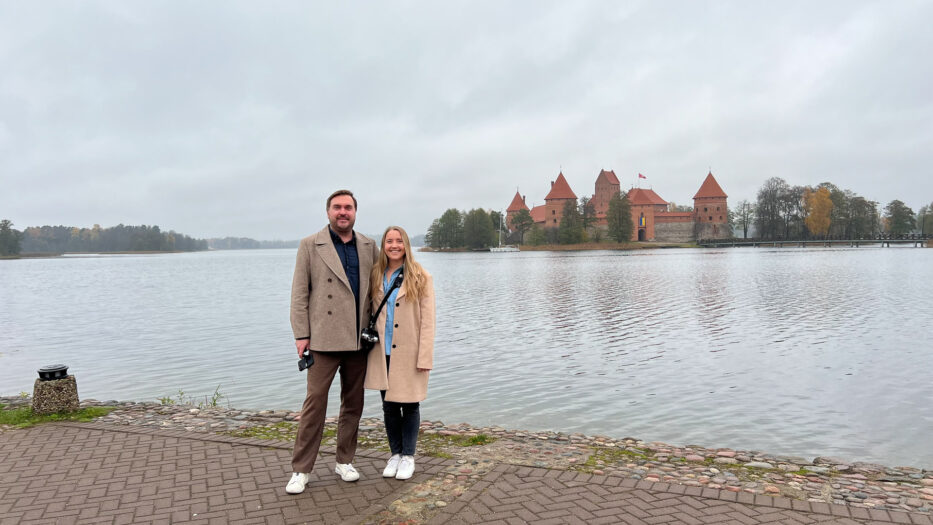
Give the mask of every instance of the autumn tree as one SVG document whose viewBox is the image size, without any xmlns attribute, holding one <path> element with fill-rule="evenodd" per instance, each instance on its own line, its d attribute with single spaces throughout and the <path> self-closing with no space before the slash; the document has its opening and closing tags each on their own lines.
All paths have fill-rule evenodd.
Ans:
<svg viewBox="0 0 933 525">
<path fill-rule="evenodd" d="M 582 221 L 582 226 L 584 233 L 584 237 L 586 237 L 590 229 L 596 222 L 596 212 L 595 205 L 589 197 L 581 197 L 578 210 Z"/>
<path fill-rule="evenodd" d="M 872 237 L 879 231 L 878 210 L 878 203 L 874 201 L 869 201 L 863 197 L 859 196 L 855 196 L 849 200 L 850 215 L 849 236 L 856 239 L 868 237 Z"/>
<path fill-rule="evenodd" d="M 495 210 L 488 211 L 489 217 L 494 227 L 498 231 L 500 227 L 505 227 L 504 218 L 503 214 L 499 211 Z"/>
<path fill-rule="evenodd" d="M 885 208 L 885 213 L 884 218 L 886 226 L 886 231 L 892 234 L 906 234 L 911 232 L 916 225 L 916 223 L 913 210 L 900 200 L 892 200 Z"/>
<path fill-rule="evenodd" d="M 444 212 L 441 217 L 434 221 L 428 231 L 427 236 L 429 240 L 429 246 L 433 248 L 455 248 L 463 246 L 463 214 L 458 210 L 454 208 L 450 208 Z"/>
<path fill-rule="evenodd" d="M 631 240 L 634 225 L 631 215 L 630 204 L 626 194 L 618 192 L 609 199 L 607 217 L 609 235 L 617 242 L 627 242 Z"/>
<path fill-rule="evenodd" d="M 0 256 L 18 255 L 21 250 L 21 245 L 22 233 L 12 228 L 13 224 L 10 220 L 5 219 L 0 222 Z"/>
<path fill-rule="evenodd" d="M 534 225 L 534 221 L 528 209 L 523 208 L 516 212 L 511 219 L 511 227 L 520 234 L 520 243 L 524 244 L 524 234 Z"/>
<path fill-rule="evenodd" d="M 561 244 L 577 244 L 582 242 L 584 229 L 583 222 L 583 218 L 576 204 L 573 200 L 567 200 L 562 211 L 561 221 L 558 227 L 558 242 Z"/>
<path fill-rule="evenodd" d="M 804 192 L 804 201 L 806 212 L 805 224 L 811 234 L 818 237 L 825 237 L 829 230 L 833 205 L 831 198 L 830 192 L 827 188 L 823 187 L 813 191 L 807 188 Z"/>
<path fill-rule="evenodd" d="M 479 207 L 468 212 L 463 218 L 463 242 L 465 246 L 474 249 L 481 249 L 496 244 L 496 232 L 489 214 L 484 210 Z"/>
<path fill-rule="evenodd" d="M 546 233 L 544 228 L 537 224 L 533 224 L 530 228 L 529 235 L 529 244 L 534 246 L 538 246 L 546 243 L 547 239 Z"/>
</svg>

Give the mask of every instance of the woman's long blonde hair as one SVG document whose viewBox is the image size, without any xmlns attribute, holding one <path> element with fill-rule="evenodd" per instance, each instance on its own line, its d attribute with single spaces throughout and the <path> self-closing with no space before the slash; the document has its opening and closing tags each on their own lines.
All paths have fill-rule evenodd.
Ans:
<svg viewBox="0 0 933 525">
<path fill-rule="evenodd" d="M 388 260 L 385 250 L 385 242 L 387 234 L 394 230 L 400 233 L 403 242 L 405 255 L 403 260 L 404 270 L 404 277 L 402 285 L 404 287 L 406 296 L 413 301 L 417 301 L 423 296 L 427 280 L 425 271 L 421 265 L 415 261 L 412 252 L 409 238 L 404 229 L 398 226 L 389 226 L 384 232 L 380 245 L 380 253 L 378 259 L 373 267 L 370 280 L 371 286 L 371 298 L 382 294 L 384 274 L 388 265 Z"/>
</svg>

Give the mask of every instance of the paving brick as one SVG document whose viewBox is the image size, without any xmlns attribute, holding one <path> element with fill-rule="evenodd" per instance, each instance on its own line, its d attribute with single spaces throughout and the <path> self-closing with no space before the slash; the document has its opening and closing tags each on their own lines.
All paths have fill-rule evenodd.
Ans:
<svg viewBox="0 0 933 525">
<path fill-rule="evenodd" d="M 358 523 L 385 509 L 403 492 L 454 464 L 442 458 L 419 458 L 417 475 L 407 484 L 385 479 L 378 475 L 388 454 L 376 451 L 359 451 L 354 462 L 363 477 L 358 483 L 341 483 L 333 473 L 333 447 L 325 447 L 305 494 L 286 496 L 283 488 L 289 474 L 290 444 L 205 434 L 88 423 L 73 424 L 57 423 L 2 434 L 0 438 L 0 523 L 239 523 L 243 524 L 328 523 Z M 566 471 L 500 464 L 430 519 L 429 523 L 581 523 L 758 525 L 768 523 L 792 524 L 863 525 L 870 523 L 905 523 L 933 525 L 928 515 L 841 506 L 655 482 Z M 52 459 L 45 451 L 54 448 L 60 455 Z"/>
</svg>

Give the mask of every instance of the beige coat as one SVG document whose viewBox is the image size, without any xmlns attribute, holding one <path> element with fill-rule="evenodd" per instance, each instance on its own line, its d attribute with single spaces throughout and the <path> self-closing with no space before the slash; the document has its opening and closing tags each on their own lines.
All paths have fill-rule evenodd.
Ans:
<svg viewBox="0 0 933 525">
<path fill-rule="evenodd" d="M 409 300 L 405 293 L 404 286 L 399 290 L 395 305 L 393 335 L 391 354 L 391 365 L 387 377 L 384 343 L 385 327 L 388 303 L 380 313 L 376 325 L 381 341 L 370 351 L 364 387 L 368 389 L 387 390 L 385 400 L 404 403 L 419 402 L 426 398 L 429 372 L 420 372 L 416 368 L 433 369 L 433 363 L 435 324 L 435 301 L 432 276 L 426 274 L 427 281 L 424 294 L 417 302 Z M 381 291 L 373 299 L 373 308 L 377 308 L 384 295 Z"/>
<path fill-rule="evenodd" d="M 359 282 L 360 304 L 359 319 L 353 319 L 356 309 L 355 298 L 329 232 L 329 227 L 301 240 L 297 255 L 291 294 L 290 320 L 295 339 L 310 337 L 310 349 L 319 352 L 359 350 L 359 329 L 367 325 L 371 311 L 370 290 L 370 274 L 378 253 L 377 243 L 361 234 L 356 233 L 356 244 L 359 261 Z"/>
</svg>

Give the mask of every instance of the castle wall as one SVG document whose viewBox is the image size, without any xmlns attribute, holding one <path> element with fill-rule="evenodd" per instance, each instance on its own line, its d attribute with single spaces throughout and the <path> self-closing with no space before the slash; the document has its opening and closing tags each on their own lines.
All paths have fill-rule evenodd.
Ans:
<svg viewBox="0 0 933 525">
<path fill-rule="evenodd" d="M 727 239 L 732 237 L 732 231 L 730 225 L 727 223 L 713 223 L 708 222 L 704 223 L 698 223 L 696 226 L 696 239 Z"/>
<path fill-rule="evenodd" d="M 694 221 L 685 222 L 681 221 L 675 222 L 662 222 L 658 221 L 654 225 L 655 241 L 662 242 L 680 243 L 691 242 L 694 240 Z"/>
</svg>

